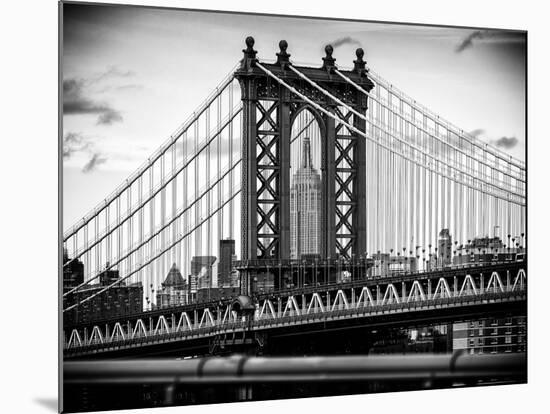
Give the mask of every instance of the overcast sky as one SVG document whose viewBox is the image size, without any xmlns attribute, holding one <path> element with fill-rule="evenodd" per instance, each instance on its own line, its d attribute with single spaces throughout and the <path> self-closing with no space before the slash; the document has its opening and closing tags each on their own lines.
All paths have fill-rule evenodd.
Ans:
<svg viewBox="0 0 550 414">
<path fill-rule="evenodd" d="M 390 24 L 322 20 L 99 5 L 63 5 L 63 128 L 64 228 L 70 226 L 114 190 L 120 183 L 146 160 L 193 111 L 241 58 L 246 36 L 253 35 L 259 59 L 272 60 L 278 50 L 278 42 L 284 38 L 289 42 L 288 51 L 293 62 L 321 64 L 324 46 L 330 42 L 335 46 L 334 57 L 341 66 L 351 66 L 358 46 L 365 48 L 367 64 L 399 88 L 444 118 L 521 160 L 525 159 L 525 35 L 515 32 L 441 28 Z"/>
</svg>

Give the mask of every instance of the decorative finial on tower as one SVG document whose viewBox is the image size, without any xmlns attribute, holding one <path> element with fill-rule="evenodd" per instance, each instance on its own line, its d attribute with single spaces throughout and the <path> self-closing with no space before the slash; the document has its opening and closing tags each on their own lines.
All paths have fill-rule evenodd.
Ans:
<svg viewBox="0 0 550 414">
<path fill-rule="evenodd" d="M 249 70 L 253 65 L 257 61 L 256 56 L 257 51 L 253 49 L 255 42 L 254 38 L 252 36 L 248 36 L 245 40 L 245 43 L 247 47 L 246 49 L 243 49 L 244 56 L 241 62 L 241 68 Z"/>
<path fill-rule="evenodd" d="M 288 47 L 288 44 L 286 40 L 281 40 L 279 43 L 280 52 L 276 54 L 277 56 L 277 64 L 281 65 L 282 68 L 289 63 L 289 59 L 290 55 L 286 51 Z"/>
<path fill-rule="evenodd" d="M 332 57 L 333 49 L 332 45 L 328 44 L 325 48 L 326 57 L 323 58 L 323 65 L 322 69 L 325 69 L 330 72 L 334 67 L 335 65 L 335 61 L 336 59 Z"/>
<path fill-rule="evenodd" d="M 242 51 L 245 52 L 252 52 L 255 56 L 256 51 L 253 50 L 253 45 L 254 47 L 255 42 L 254 38 L 252 36 L 248 36 L 245 40 L 245 44 L 247 45 L 247 49 Z"/>
<path fill-rule="evenodd" d="M 364 54 L 364 50 L 362 48 L 358 48 L 356 51 L 357 60 L 354 61 L 354 71 L 358 73 L 360 75 L 364 75 L 369 70 L 365 68 L 366 63 L 363 59 Z"/>
</svg>

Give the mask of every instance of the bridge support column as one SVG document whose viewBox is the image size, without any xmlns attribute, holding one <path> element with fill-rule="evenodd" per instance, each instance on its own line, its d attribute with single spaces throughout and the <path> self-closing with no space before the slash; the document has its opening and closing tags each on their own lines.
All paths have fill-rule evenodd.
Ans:
<svg viewBox="0 0 550 414">
<path fill-rule="evenodd" d="M 335 257 L 336 251 L 335 203 L 335 148 L 336 143 L 335 120 L 324 114 L 324 122 L 326 126 L 326 136 L 324 148 L 325 158 L 324 163 L 324 167 L 322 171 L 323 199 L 324 204 L 322 220 L 324 225 L 323 238 L 323 249 L 324 257 L 330 259 Z M 332 113 L 334 113 L 334 108 L 326 108 Z"/>
<path fill-rule="evenodd" d="M 280 86 L 279 99 L 279 120 L 279 178 L 278 188 L 279 198 L 279 214 L 278 221 L 279 237 L 277 253 L 279 259 L 285 260 L 290 258 L 290 193 L 290 144 L 291 136 L 290 91 L 282 86 Z"/>
<path fill-rule="evenodd" d="M 356 174 L 353 186 L 353 193 L 355 197 L 355 201 L 356 205 L 352 220 L 355 235 L 352 253 L 358 257 L 366 252 L 366 214 L 367 210 L 366 201 L 366 137 L 356 134 L 355 135 L 354 161 L 356 170 Z M 364 133 L 366 130 L 366 121 L 354 114 L 353 126 Z M 364 100 L 365 105 L 354 108 L 361 114 L 366 114 L 366 98 L 358 91 L 358 100 Z"/>
<path fill-rule="evenodd" d="M 242 170 L 242 237 L 242 256 L 243 260 L 254 260 L 257 256 L 257 215 L 256 211 L 257 203 L 257 177 L 256 154 L 256 136 L 257 138 L 256 113 L 257 109 L 256 86 L 254 79 L 249 79 L 241 83 L 242 87 L 243 103 L 243 121 L 242 154 L 243 161 Z"/>
<path fill-rule="evenodd" d="M 480 273 L 480 294 L 483 294 L 485 292 L 485 288 L 484 277 L 483 273 Z"/>
</svg>

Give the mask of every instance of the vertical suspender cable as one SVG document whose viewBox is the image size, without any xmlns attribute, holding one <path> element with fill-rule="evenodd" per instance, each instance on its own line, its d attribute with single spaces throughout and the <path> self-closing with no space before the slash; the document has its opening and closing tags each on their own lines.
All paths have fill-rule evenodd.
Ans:
<svg viewBox="0 0 550 414">
<path fill-rule="evenodd" d="M 131 249 L 132 243 L 132 235 L 133 237 L 132 230 L 133 230 L 132 226 L 133 216 L 130 216 L 127 222 L 127 250 Z M 127 190 L 127 214 L 129 214 L 131 210 L 132 204 L 132 189 L 131 184 Z M 128 273 L 130 273 L 132 268 L 132 256 L 130 255 L 127 260 L 126 271 Z M 132 277 L 131 281 L 134 282 L 134 277 Z"/>
<path fill-rule="evenodd" d="M 223 144 L 222 135 L 220 134 L 217 139 L 217 172 L 218 190 L 217 201 L 218 205 L 221 205 L 223 192 L 223 183 L 219 181 L 221 176 L 221 170 L 222 166 L 221 161 L 221 145 Z M 218 215 L 218 228 L 216 241 L 217 241 L 214 250 L 219 252 L 215 255 L 220 257 L 219 244 L 219 240 L 223 240 L 224 212 L 227 209 L 221 209 Z M 221 96 L 217 98 L 217 124 L 216 131 L 219 131 L 221 124 L 222 101 Z"/>
<path fill-rule="evenodd" d="M 229 204 L 229 238 L 235 241 L 233 230 L 236 217 L 234 217 L 234 209 L 233 198 Z M 228 127 L 229 143 L 229 165 L 232 165 L 233 161 L 233 127 L 234 123 L 232 121 Z M 228 91 L 228 108 L 230 116 L 231 117 L 233 113 L 233 88 L 231 84 Z M 233 171 L 231 171 L 229 175 L 229 187 L 232 192 L 234 184 L 233 177 Z"/>
<path fill-rule="evenodd" d="M 206 151 L 206 169 L 205 173 L 206 179 L 206 184 L 209 188 L 211 173 L 211 148 L 212 144 L 208 144 Z M 212 218 L 207 219 L 206 238 L 206 248 L 207 256 L 211 256 L 211 242 L 212 222 Z M 208 143 L 210 136 L 210 105 L 206 111 L 206 128 L 205 132 L 206 136 L 206 140 Z M 208 188 L 206 198 L 206 216 L 209 216 L 211 211 L 211 189 Z M 208 274 L 210 275 L 210 280 L 208 280 L 209 286 L 207 287 L 211 287 L 212 279 L 212 269 L 210 266 Z"/>
<path fill-rule="evenodd" d="M 194 198 L 197 198 L 199 193 L 199 167 L 198 163 L 200 158 L 198 156 L 195 161 L 194 182 Z M 194 252 L 196 256 L 199 256 L 202 247 L 201 244 L 201 236 L 202 226 L 199 226 L 195 231 L 195 237 Z M 194 223 L 201 223 L 201 207 L 202 201 L 195 205 Z M 194 132 L 195 146 L 195 153 L 198 152 L 199 128 L 199 124 L 198 120 L 195 124 Z"/>
<path fill-rule="evenodd" d="M 154 235 L 155 223 L 155 198 L 153 197 L 154 185 L 154 164 L 151 164 L 149 170 L 149 189 L 151 198 L 150 203 L 150 219 L 149 221 L 150 235 Z M 153 261 L 149 267 L 149 275 L 143 290 L 147 292 L 147 296 L 150 297 L 150 286 L 152 283 L 155 287 L 157 284 L 155 268 L 155 262 Z M 150 257 L 154 257 L 155 251 L 155 241 L 156 237 L 153 237 L 150 242 Z"/>
<path fill-rule="evenodd" d="M 139 216 L 138 220 L 139 226 L 138 230 L 139 236 L 139 244 L 142 245 L 144 236 L 144 212 L 145 206 L 143 206 L 143 173 L 141 173 L 138 180 L 138 191 L 139 205 L 144 207 L 139 209 Z M 139 251 L 137 260 L 140 266 L 144 260 L 144 246 Z M 140 280 L 143 286 L 144 280 L 144 271 L 141 269 L 138 275 L 138 280 Z"/>
</svg>

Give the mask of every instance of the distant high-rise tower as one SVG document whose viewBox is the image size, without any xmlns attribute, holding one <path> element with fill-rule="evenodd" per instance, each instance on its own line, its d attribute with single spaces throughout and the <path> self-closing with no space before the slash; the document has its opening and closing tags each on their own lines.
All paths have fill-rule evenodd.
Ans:
<svg viewBox="0 0 550 414">
<path fill-rule="evenodd" d="M 191 262 L 191 275 L 196 278 L 197 288 L 199 289 L 201 288 L 212 287 L 212 267 L 216 260 L 216 256 L 193 256 Z M 190 285 L 193 286 L 193 280 Z"/>
<path fill-rule="evenodd" d="M 321 254 L 321 210 L 322 212 L 321 179 L 320 174 L 313 168 L 311 157 L 310 141 L 308 137 L 303 138 L 303 145 L 302 162 L 300 168 L 293 174 L 293 180 L 290 192 L 290 220 L 291 258 L 299 258 L 303 255 Z"/>
<path fill-rule="evenodd" d="M 438 253 L 439 259 L 438 261 L 439 265 L 444 266 L 450 264 L 452 261 L 452 238 L 450 234 L 449 229 L 445 228 L 440 231 L 438 241 Z"/>
<path fill-rule="evenodd" d="M 219 255 L 218 276 L 218 287 L 227 287 L 231 286 L 231 273 L 233 269 L 233 257 L 235 253 L 235 240 L 225 239 L 227 240 L 220 240 L 220 251 Z"/>
</svg>

